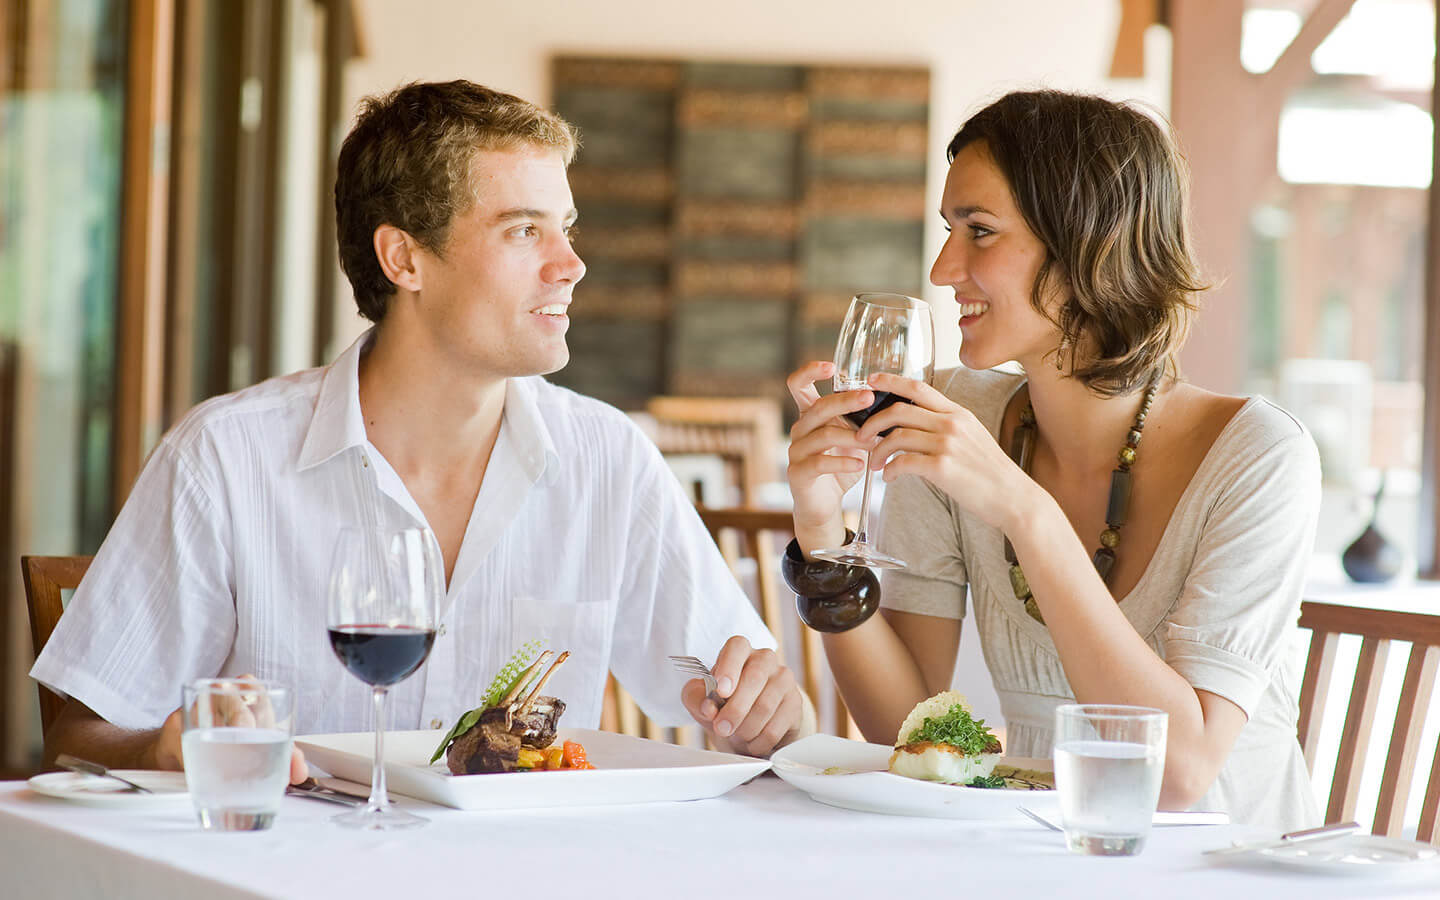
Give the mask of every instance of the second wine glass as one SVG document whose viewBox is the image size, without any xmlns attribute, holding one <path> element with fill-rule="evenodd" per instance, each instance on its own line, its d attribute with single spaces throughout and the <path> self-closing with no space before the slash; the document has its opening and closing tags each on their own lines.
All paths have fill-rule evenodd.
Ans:
<svg viewBox="0 0 1440 900">
<path fill-rule="evenodd" d="M 885 373 L 926 382 L 933 376 L 934 354 L 933 327 L 929 305 L 921 300 L 893 293 L 859 293 L 852 299 L 838 339 L 835 357 L 834 391 L 867 390 L 872 375 Z M 906 563 L 899 558 L 880 552 L 870 538 L 868 528 L 872 476 L 870 456 L 867 452 L 860 512 L 855 538 L 842 547 L 814 550 L 811 555 L 816 558 L 850 565 L 874 568 L 904 568 Z M 874 391 L 874 400 L 868 408 L 846 415 L 857 426 L 862 426 L 872 416 L 898 402 L 910 402 L 907 398 L 885 391 Z"/>
<path fill-rule="evenodd" d="M 423 825 L 427 820 L 390 806 L 385 785 L 383 738 L 386 691 L 414 673 L 426 660 L 434 641 L 444 589 L 443 561 L 432 534 L 416 527 L 398 530 L 345 528 L 337 539 L 333 553 L 328 591 L 327 623 L 331 648 L 348 671 L 372 687 L 375 713 L 375 743 L 371 794 L 366 807 L 332 818 L 337 825 L 372 830 L 390 830 Z"/>
</svg>

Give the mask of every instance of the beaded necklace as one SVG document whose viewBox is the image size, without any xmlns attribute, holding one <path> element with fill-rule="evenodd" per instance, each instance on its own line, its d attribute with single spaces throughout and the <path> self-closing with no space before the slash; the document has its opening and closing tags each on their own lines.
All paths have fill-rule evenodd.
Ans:
<svg viewBox="0 0 1440 900">
<path fill-rule="evenodd" d="M 1148 413 L 1158 390 L 1158 377 L 1147 386 L 1139 411 L 1118 454 L 1118 467 L 1112 472 L 1105 520 L 1107 525 L 1100 535 L 1100 544 L 1092 558 L 1092 563 L 1107 585 L 1116 559 L 1115 550 L 1120 542 L 1119 530 L 1126 522 L 1131 497 L 1132 479 L 1131 469 L 1137 458 L 1137 450 Z M 1020 421 L 1013 432 L 1009 456 L 1028 476 L 1032 464 L 1037 430 L 1033 407 L 1028 401 L 1020 414 Z M 1040 624 L 1045 623 L 1007 535 L 1004 542 L 1005 558 L 1010 564 L 1009 573 L 1012 589 L 1017 599 L 1023 602 L 1027 613 Z"/>
</svg>

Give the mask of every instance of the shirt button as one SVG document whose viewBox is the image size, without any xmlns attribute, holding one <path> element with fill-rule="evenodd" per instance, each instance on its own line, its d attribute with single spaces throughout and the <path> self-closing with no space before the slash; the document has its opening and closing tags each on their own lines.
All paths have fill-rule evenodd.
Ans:
<svg viewBox="0 0 1440 900">
<path fill-rule="evenodd" d="M 448 630 L 446 625 L 442 623 L 439 627 L 438 632 L 438 636 L 442 637 L 446 635 Z"/>
<path fill-rule="evenodd" d="M 443 725 L 443 721 L 438 718 L 432 718 L 430 725 L 431 729 L 439 729 Z"/>
</svg>

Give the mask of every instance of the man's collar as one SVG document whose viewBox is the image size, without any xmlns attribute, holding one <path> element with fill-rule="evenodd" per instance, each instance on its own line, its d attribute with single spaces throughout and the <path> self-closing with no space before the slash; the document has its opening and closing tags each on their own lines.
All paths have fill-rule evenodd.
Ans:
<svg viewBox="0 0 1440 900">
<path fill-rule="evenodd" d="M 509 429 L 513 447 L 517 450 L 517 462 L 533 484 L 543 479 L 547 484 L 558 474 L 559 456 L 548 428 L 540 412 L 538 394 L 543 382 L 538 378 L 509 378 L 507 384 L 503 428 Z"/>
<path fill-rule="evenodd" d="M 296 465 L 300 471 L 319 465 L 351 447 L 364 447 L 368 441 L 359 399 L 358 374 L 359 359 L 373 337 L 373 327 L 360 336 L 327 369 L 323 377 L 314 412 Z M 511 430 L 510 437 L 522 470 L 533 483 L 548 475 L 547 482 L 558 472 L 559 455 L 538 407 L 539 378 L 509 378 L 507 385 L 502 427 Z"/>
<path fill-rule="evenodd" d="M 297 463 L 298 470 L 302 471 L 324 462 L 351 447 L 363 447 L 367 440 L 359 399 L 358 374 L 359 361 L 374 334 L 373 327 L 359 336 L 325 371 L 311 422 L 306 434 Z"/>
</svg>

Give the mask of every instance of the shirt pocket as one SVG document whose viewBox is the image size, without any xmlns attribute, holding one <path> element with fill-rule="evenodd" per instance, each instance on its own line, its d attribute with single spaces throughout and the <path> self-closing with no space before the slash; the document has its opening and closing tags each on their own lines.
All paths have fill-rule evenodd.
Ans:
<svg viewBox="0 0 1440 900">
<path fill-rule="evenodd" d="M 561 724 L 568 727 L 596 728 L 599 724 L 605 679 L 609 669 L 611 604 L 599 601 L 582 602 L 534 597 L 517 597 L 514 602 L 512 621 L 512 644 L 517 647 L 529 641 L 538 641 L 546 649 L 559 653 L 569 650 L 570 656 L 546 685 L 544 692 L 565 701 L 567 707 Z"/>
</svg>

